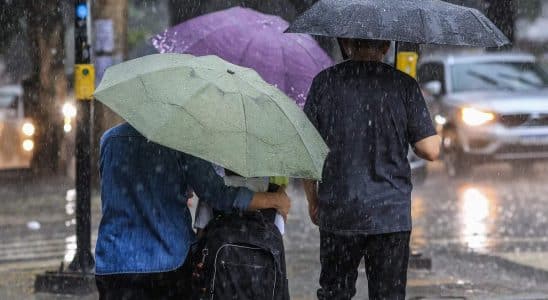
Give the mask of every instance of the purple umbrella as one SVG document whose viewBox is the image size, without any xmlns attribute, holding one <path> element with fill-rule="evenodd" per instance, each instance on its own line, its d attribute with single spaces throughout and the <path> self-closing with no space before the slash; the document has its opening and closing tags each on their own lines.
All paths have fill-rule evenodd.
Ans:
<svg viewBox="0 0 548 300">
<path fill-rule="evenodd" d="M 282 33 L 290 26 L 286 21 L 276 16 L 263 14 L 247 8 L 236 7 L 201 16 L 182 23 L 169 29 L 153 38 L 153 44 L 160 53 L 185 53 L 197 56 L 210 55 L 216 55 L 232 63 L 254 69 L 262 76 L 264 80 L 276 86 L 294 99 L 299 106 L 303 107 L 313 78 L 322 70 L 332 65 L 332 60 L 311 36 L 303 34 L 290 34 Z"/>
</svg>

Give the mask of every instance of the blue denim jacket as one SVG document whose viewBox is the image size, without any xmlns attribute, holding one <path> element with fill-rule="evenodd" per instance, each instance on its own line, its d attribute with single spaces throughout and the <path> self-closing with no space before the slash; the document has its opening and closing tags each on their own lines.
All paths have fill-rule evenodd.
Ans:
<svg viewBox="0 0 548 300">
<path fill-rule="evenodd" d="M 223 211 L 246 210 L 253 196 L 253 192 L 244 188 L 233 188 L 225 186 L 222 178 L 215 173 L 212 164 L 192 156 L 165 147 L 149 141 L 128 124 L 126 123 L 108 130 L 101 139 L 101 155 L 100 159 L 102 214 L 95 254 L 96 258 L 96 274 L 101 275 L 127 273 L 149 273 L 170 271 L 182 266 L 195 239 L 191 223 L 191 215 L 187 205 L 186 191 L 191 186 L 201 200 L 208 202 L 212 207 Z"/>
</svg>

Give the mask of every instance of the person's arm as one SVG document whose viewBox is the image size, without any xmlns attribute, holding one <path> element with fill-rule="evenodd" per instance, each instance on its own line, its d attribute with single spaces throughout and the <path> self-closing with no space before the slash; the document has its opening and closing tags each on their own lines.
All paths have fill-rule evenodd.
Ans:
<svg viewBox="0 0 548 300">
<path fill-rule="evenodd" d="M 241 211 L 262 209 L 273 208 L 277 210 L 285 217 L 286 217 L 290 207 L 290 201 L 284 190 L 274 193 L 255 193 L 246 188 L 240 187 L 229 187 L 225 185 L 222 177 L 216 174 L 211 163 L 191 156 L 185 155 L 183 164 L 187 163 L 183 170 L 186 170 L 186 176 L 188 183 L 194 190 L 197 196 L 202 200 L 206 202 L 213 208 L 218 210 L 227 212 L 235 210 Z"/>
<path fill-rule="evenodd" d="M 324 81 L 324 71 L 317 75 L 314 79 L 309 92 L 305 106 L 303 110 L 308 118 L 318 131 L 322 134 L 322 131 L 320 119 L 320 115 L 321 97 L 325 94 L 323 90 L 326 84 Z M 318 219 L 319 213 L 318 206 L 318 202 L 317 181 L 306 179 L 302 181 L 308 203 L 309 216 L 313 224 L 318 225 Z"/>
<path fill-rule="evenodd" d="M 441 139 L 439 135 L 435 135 L 423 139 L 415 143 L 413 148 L 416 154 L 420 157 L 426 160 L 430 161 L 434 161 L 438 159 L 440 154 Z"/>
<path fill-rule="evenodd" d="M 311 220 L 313 224 L 318 225 L 318 202 L 317 181 L 311 180 L 303 180 L 303 184 L 306 196 L 308 203 L 309 215 Z"/>
<path fill-rule="evenodd" d="M 434 161 L 439 158 L 440 151 L 441 139 L 437 134 L 435 129 L 426 104 L 419 86 L 415 81 L 413 81 L 408 96 L 406 106 L 408 126 L 407 127 L 407 134 L 408 140 L 417 155 L 425 160 Z"/>
</svg>

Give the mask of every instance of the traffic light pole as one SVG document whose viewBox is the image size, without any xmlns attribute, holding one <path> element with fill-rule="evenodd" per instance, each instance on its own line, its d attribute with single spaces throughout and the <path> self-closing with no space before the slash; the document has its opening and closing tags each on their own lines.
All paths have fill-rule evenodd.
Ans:
<svg viewBox="0 0 548 300">
<path fill-rule="evenodd" d="M 91 170 L 90 154 L 91 150 L 91 112 L 95 81 L 95 74 L 94 67 L 90 64 L 91 58 L 91 49 L 88 37 L 89 23 L 89 5 L 87 0 L 75 0 L 75 48 L 74 91 L 77 102 L 76 155 L 76 240 L 77 249 L 73 259 L 66 271 L 62 262 L 58 271 L 49 271 L 44 274 L 38 274 L 35 281 L 35 292 L 62 294 L 89 294 L 95 290 L 95 283 L 93 271 L 95 264 L 91 250 L 91 184 L 90 180 Z"/>
<path fill-rule="evenodd" d="M 89 15 L 89 7 L 87 1 L 75 0 L 75 7 L 75 94 L 78 105 L 77 109 L 76 138 L 76 236 L 77 249 L 75 256 L 69 267 L 70 271 L 88 272 L 92 271 L 94 267 L 94 261 L 91 251 L 91 211 L 90 207 L 91 195 L 91 161 L 90 157 L 91 147 L 91 104 L 93 96 L 93 87 L 95 83 L 93 66 L 90 64 L 91 60 L 90 45 L 88 37 Z"/>
</svg>

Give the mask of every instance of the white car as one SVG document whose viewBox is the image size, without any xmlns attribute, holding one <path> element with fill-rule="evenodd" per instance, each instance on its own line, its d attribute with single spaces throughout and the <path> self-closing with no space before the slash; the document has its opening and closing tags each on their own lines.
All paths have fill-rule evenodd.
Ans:
<svg viewBox="0 0 548 300">
<path fill-rule="evenodd" d="M 21 169 L 30 168 L 34 152 L 34 142 L 35 126 L 31 119 L 25 117 L 21 87 L 16 85 L 0 87 L 0 170 L 13 169 Z"/>
<path fill-rule="evenodd" d="M 422 59 L 418 72 L 418 80 L 423 90 L 433 99 L 429 105 L 443 139 L 443 158 L 447 173 L 451 176 L 465 175 L 477 164 L 495 161 L 506 161 L 521 169 L 532 167 L 536 161 L 548 159 L 548 75 L 536 61 L 534 56 L 526 54 L 495 53 L 433 56 Z"/>
</svg>

